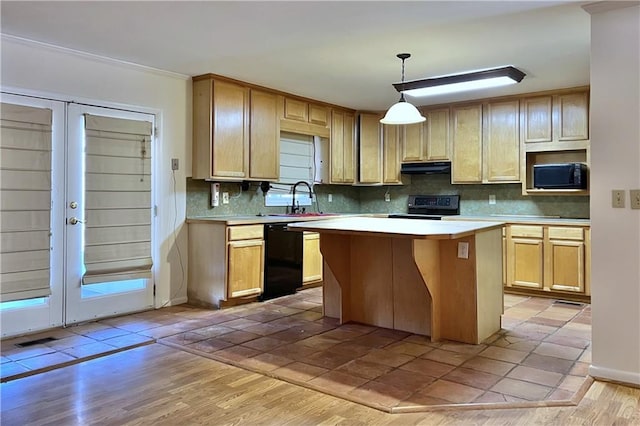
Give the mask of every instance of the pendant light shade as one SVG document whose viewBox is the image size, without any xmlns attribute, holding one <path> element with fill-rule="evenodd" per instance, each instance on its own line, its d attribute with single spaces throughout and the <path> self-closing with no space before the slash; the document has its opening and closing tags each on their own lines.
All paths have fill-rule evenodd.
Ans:
<svg viewBox="0 0 640 426">
<path fill-rule="evenodd" d="M 427 119 L 423 116 L 422 116 L 416 107 L 405 101 L 402 95 L 400 101 L 390 107 L 386 114 L 380 121 L 382 124 L 398 125 L 419 123 L 423 122 Z"/>
<path fill-rule="evenodd" d="M 427 119 L 422 116 L 416 107 L 405 100 L 403 95 L 401 92 L 400 100 L 395 104 L 391 106 L 385 115 L 380 121 L 382 124 L 395 125 L 413 124 L 423 122 Z M 404 61 L 412 55 L 405 53 L 401 53 L 396 56 L 402 60 L 402 82 L 404 82 Z"/>
</svg>

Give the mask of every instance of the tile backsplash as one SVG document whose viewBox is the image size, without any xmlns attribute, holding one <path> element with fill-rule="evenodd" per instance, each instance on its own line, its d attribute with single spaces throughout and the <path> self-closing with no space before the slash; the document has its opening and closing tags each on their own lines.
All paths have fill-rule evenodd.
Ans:
<svg viewBox="0 0 640 426">
<path fill-rule="evenodd" d="M 460 210 L 461 215 L 517 215 L 558 216 L 566 218 L 589 218 L 589 196 L 521 196 L 521 184 L 461 185 L 450 184 L 450 175 L 442 175 L 414 175 L 406 178 L 406 185 L 391 186 L 359 187 L 340 185 L 314 185 L 315 198 L 314 205 L 307 207 L 307 211 L 319 211 L 331 213 L 394 213 L 405 212 L 408 194 L 459 194 L 461 199 Z M 224 215 L 248 215 L 285 213 L 285 207 L 264 207 L 264 196 L 257 183 L 251 183 L 248 189 L 243 191 L 239 183 L 221 183 L 220 192 L 229 192 L 229 204 L 221 204 L 216 207 L 210 207 L 210 182 L 189 179 L 187 181 L 187 217 L 217 216 Z M 496 205 L 489 204 L 489 195 L 495 195 Z M 385 202 L 385 192 L 389 194 L 390 202 Z"/>
</svg>

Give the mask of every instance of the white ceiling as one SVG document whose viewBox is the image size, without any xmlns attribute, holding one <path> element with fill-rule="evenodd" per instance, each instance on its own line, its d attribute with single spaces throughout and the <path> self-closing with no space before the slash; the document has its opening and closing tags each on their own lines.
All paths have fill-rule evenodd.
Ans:
<svg viewBox="0 0 640 426">
<path fill-rule="evenodd" d="M 356 109 L 382 110 L 398 100 L 398 95 L 391 83 L 400 81 L 401 62 L 395 54 L 408 51 L 413 55 L 406 63 L 406 80 L 511 64 L 528 74 L 519 85 L 461 95 L 411 100 L 415 104 L 422 105 L 583 85 L 589 84 L 590 18 L 581 6 L 585 2 L 565 1 L 333 1 L 248 2 L 244 1 L 81 1 L 3 1 L 0 5 L 2 33 L 191 76 L 207 73 L 213 73 Z"/>
</svg>

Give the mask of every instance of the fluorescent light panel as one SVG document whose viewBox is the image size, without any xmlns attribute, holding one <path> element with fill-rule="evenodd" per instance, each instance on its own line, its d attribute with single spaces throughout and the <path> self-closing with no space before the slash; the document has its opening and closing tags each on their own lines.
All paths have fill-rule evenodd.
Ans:
<svg viewBox="0 0 640 426">
<path fill-rule="evenodd" d="M 431 96 L 449 93 L 495 87 L 518 83 L 524 78 L 525 74 L 521 71 L 511 66 L 459 74 L 437 77 L 420 80 L 415 80 L 402 83 L 394 83 L 393 85 L 398 91 L 413 97 Z"/>
</svg>

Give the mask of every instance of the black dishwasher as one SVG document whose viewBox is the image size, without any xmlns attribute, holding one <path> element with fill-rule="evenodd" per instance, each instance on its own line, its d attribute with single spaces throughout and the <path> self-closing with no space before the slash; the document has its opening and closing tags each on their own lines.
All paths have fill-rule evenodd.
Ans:
<svg viewBox="0 0 640 426">
<path fill-rule="evenodd" d="M 303 233 L 301 232 L 288 230 L 285 223 L 265 224 L 265 255 L 264 290 L 259 300 L 267 300 L 286 295 L 295 293 L 297 288 L 302 287 Z"/>
</svg>

